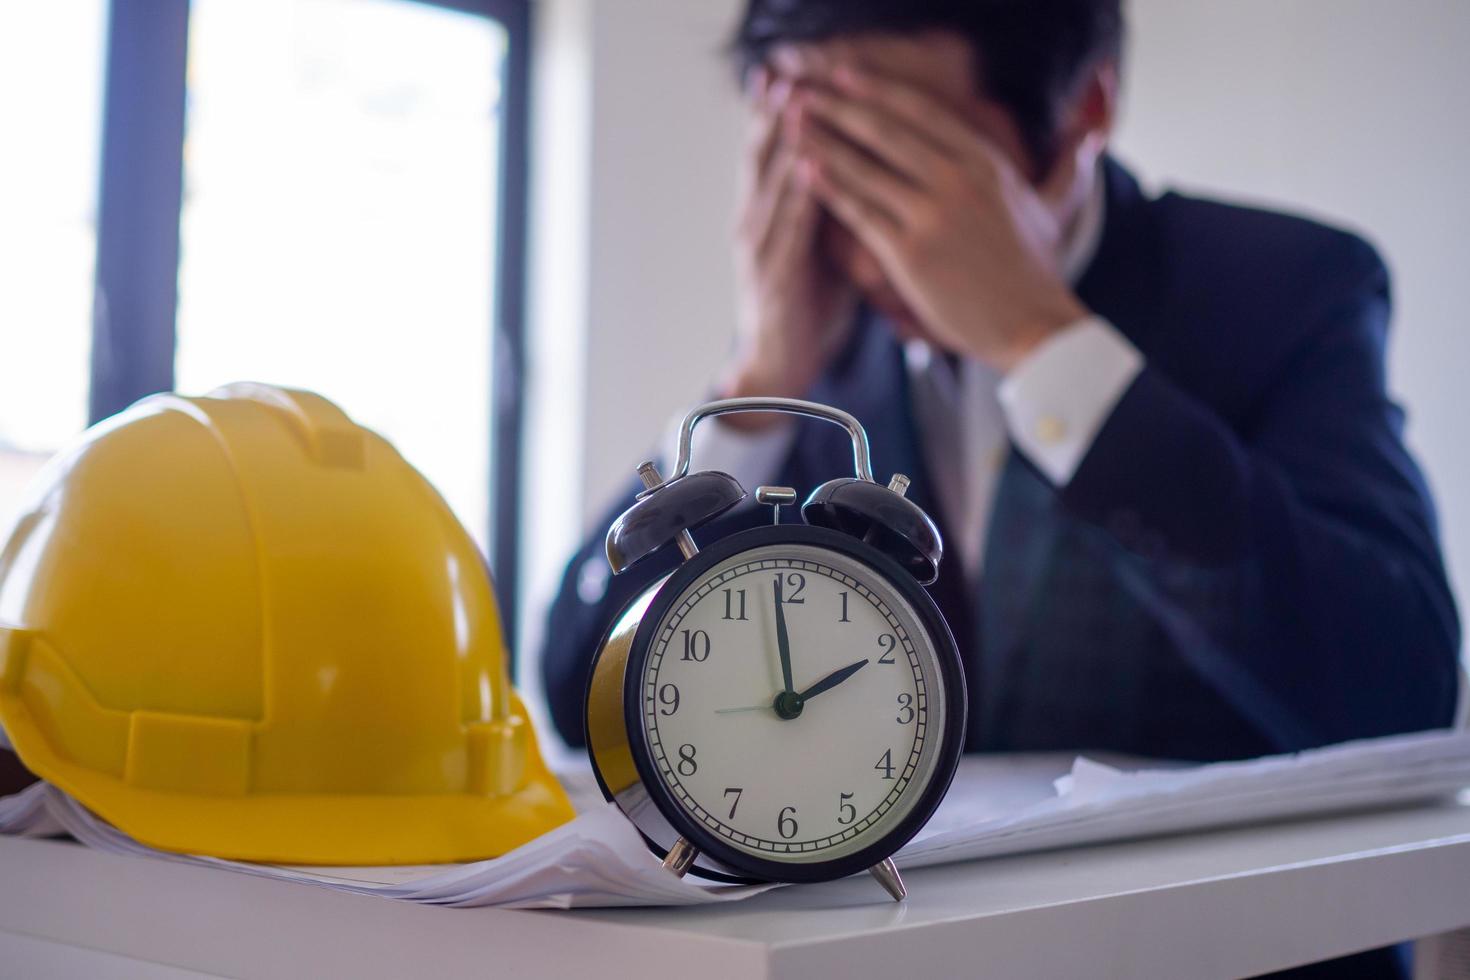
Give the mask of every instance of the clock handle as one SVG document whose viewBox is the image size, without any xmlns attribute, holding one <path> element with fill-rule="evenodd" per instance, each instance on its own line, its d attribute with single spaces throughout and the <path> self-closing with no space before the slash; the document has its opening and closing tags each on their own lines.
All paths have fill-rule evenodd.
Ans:
<svg viewBox="0 0 1470 980">
<path fill-rule="evenodd" d="M 866 431 L 856 417 L 842 410 L 818 403 L 796 399 L 773 397 L 746 397 L 713 401 L 694 408 L 684 419 L 679 430 L 676 462 L 667 482 L 684 477 L 688 472 L 691 461 L 693 429 L 701 420 L 725 414 L 744 413 L 777 413 L 808 417 L 828 421 L 845 429 L 852 440 L 855 472 L 859 479 L 870 483 L 875 482 L 872 471 L 870 447 Z"/>
<path fill-rule="evenodd" d="M 910 478 L 899 473 L 885 486 L 873 478 L 870 445 L 864 426 L 852 414 L 833 407 L 799 399 L 750 397 L 716 400 L 693 408 L 680 424 L 674 468 L 665 480 L 651 461 L 638 467 L 643 486 L 634 504 L 617 519 L 607 533 L 606 554 L 615 575 L 667 543 L 676 543 L 686 561 L 698 552 L 689 532 L 721 515 L 746 497 L 743 489 L 731 475 L 713 471 L 690 474 L 693 430 L 701 420 L 721 415 L 739 413 L 776 413 L 808 417 L 831 422 L 846 430 L 852 442 L 855 476 L 831 480 L 814 490 L 801 510 L 807 524 L 834 529 L 857 537 L 898 561 L 923 586 L 935 582 L 943 549 L 938 529 L 924 511 L 905 497 Z"/>
</svg>

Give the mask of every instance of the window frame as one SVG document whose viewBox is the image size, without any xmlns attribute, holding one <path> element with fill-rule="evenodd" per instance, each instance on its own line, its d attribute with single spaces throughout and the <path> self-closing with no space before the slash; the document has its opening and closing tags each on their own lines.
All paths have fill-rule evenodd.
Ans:
<svg viewBox="0 0 1470 980">
<path fill-rule="evenodd" d="M 185 126 L 189 0 L 109 0 L 97 215 L 97 242 L 88 415 L 92 424 L 120 411 L 143 396 L 173 389 Z M 490 566 L 494 576 L 506 637 L 515 636 L 518 594 L 520 479 L 524 417 L 526 230 L 527 226 L 530 0 L 398 0 L 446 8 L 495 20 L 506 32 L 507 49 L 502 78 L 496 228 L 496 305 L 489 324 L 492 390 L 489 490 Z"/>
</svg>

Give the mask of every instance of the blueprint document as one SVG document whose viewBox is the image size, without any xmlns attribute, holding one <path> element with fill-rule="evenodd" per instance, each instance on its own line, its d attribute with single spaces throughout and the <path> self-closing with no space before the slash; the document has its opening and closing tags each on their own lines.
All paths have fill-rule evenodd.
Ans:
<svg viewBox="0 0 1470 980">
<path fill-rule="evenodd" d="M 982 755 L 965 757 L 948 796 L 926 828 L 894 858 L 904 868 L 1299 816 L 1448 798 L 1470 785 L 1470 733 L 1437 732 L 1376 739 L 1242 762 L 1160 767 L 1136 760 L 1060 755 Z M 164 853 L 140 844 L 95 816 L 54 786 L 42 783 L 0 800 L 0 832 L 35 836 L 69 834 L 83 844 L 105 851 L 190 863 L 401 900 L 444 905 L 537 908 L 701 904 L 737 901 L 774 886 L 723 886 L 668 874 L 614 805 L 601 802 L 589 772 L 580 771 L 562 777 L 581 813 L 575 820 L 500 858 L 467 864 L 379 868 L 285 867 Z"/>
</svg>

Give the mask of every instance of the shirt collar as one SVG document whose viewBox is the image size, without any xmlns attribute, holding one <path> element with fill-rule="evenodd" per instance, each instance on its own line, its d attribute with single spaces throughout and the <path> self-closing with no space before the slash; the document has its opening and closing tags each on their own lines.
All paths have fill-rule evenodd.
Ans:
<svg viewBox="0 0 1470 980">
<path fill-rule="evenodd" d="M 1105 177 L 1100 160 L 1090 190 L 1062 246 L 1059 258 L 1059 268 L 1067 282 L 1075 287 L 1095 258 L 1102 236 L 1105 213 Z"/>
</svg>

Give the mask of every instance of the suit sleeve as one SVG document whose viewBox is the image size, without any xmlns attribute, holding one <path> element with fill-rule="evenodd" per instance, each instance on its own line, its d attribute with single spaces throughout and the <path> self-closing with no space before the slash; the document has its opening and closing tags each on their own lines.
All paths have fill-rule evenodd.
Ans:
<svg viewBox="0 0 1470 980">
<path fill-rule="evenodd" d="M 1152 365 L 1143 368 L 1106 420 L 1070 482 L 1059 493 L 1073 512 L 1104 529 L 1122 545 L 1118 567 L 1126 585 L 1151 611 L 1200 673 L 1284 750 L 1450 724 L 1456 695 L 1459 625 L 1439 553 L 1433 508 L 1424 481 L 1401 440 L 1402 415 L 1387 395 L 1384 364 L 1389 305 L 1387 272 L 1367 244 L 1355 241 L 1346 288 L 1324 302 L 1250 419 L 1231 425 Z"/>
</svg>

